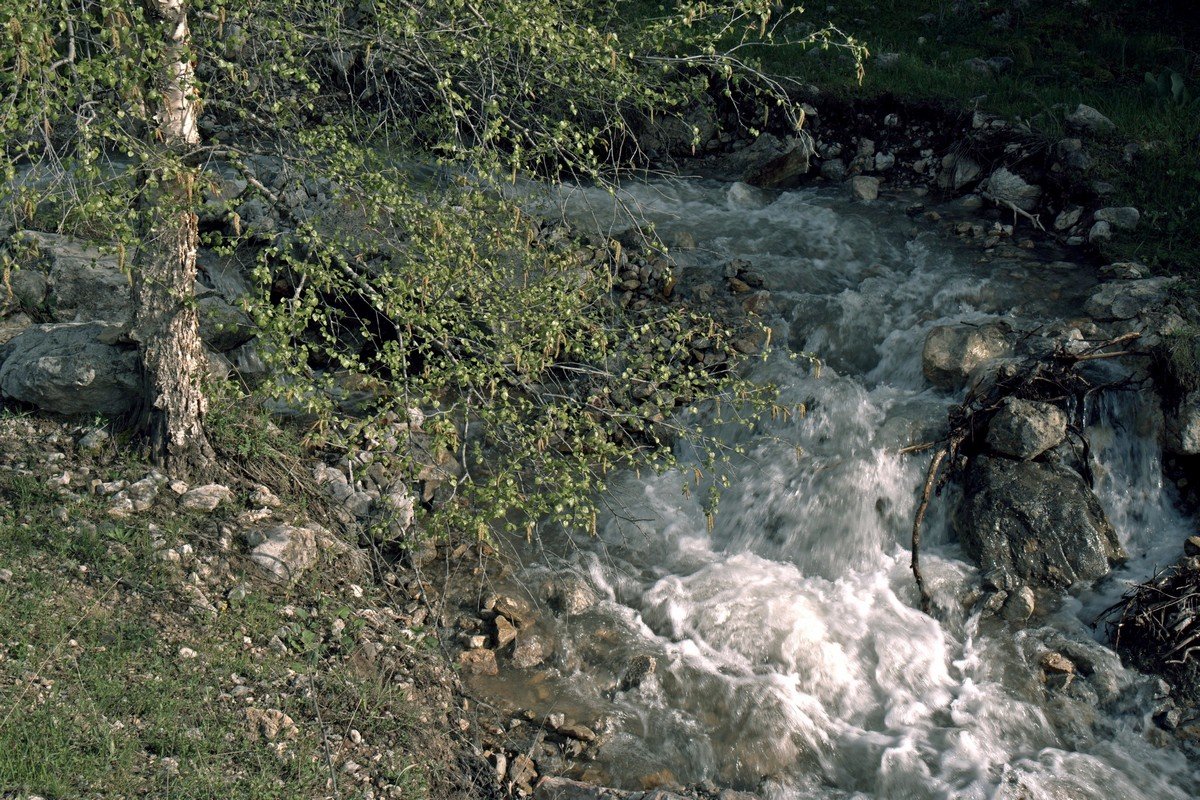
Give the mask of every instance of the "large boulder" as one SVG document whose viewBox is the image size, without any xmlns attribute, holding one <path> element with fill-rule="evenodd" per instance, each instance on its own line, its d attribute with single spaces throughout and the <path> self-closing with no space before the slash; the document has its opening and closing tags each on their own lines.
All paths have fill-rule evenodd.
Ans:
<svg viewBox="0 0 1200 800">
<path fill-rule="evenodd" d="M 934 327 L 926 337 L 922 358 L 922 370 L 926 378 L 937 387 L 951 390 L 961 388 L 975 369 L 986 361 L 1011 354 L 1007 325 L 996 323 L 979 326 L 961 324 Z"/>
<path fill-rule="evenodd" d="M 0 349 L 0 396 L 35 405 L 45 410 L 66 415 L 87 414 L 117 415 L 131 411 L 141 391 L 137 349 L 123 343 L 123 327 L 103 323 L 63 323 L 31 326 Z"/>
<path fill-rule="evenodd" d="M 1114 281 L 1102 284 L 1086 302 L 1084 309 L 1087 314 L 1098 320 L 1104 321 L 1133 319 L 1143 312 L 1160 308 L 1168 298 L 1168 291 L 1178 279 L 1170 277 L 1159 277 L 1137 280 Z"/>
<path fill-rule="evenodd" d="M 1012 206 L 1027 212 L 1033 211 L 1036 207 L 1043 191 L 1037 186 L 1029 183 L 1024 179 L 1006 168 L 1002 167 L 991 174 L 987 181 L 985 194 L 997 204 L 1005 207 Z"/>
<path fill-rule="evenodd" d="M 718 123 L 713 109 L 705 103 L 695 103 L 680 115 L 668 114 L 656 116 L 654 120 L 646 123 L 639 138 L 640 146 L 657 155 L 686 156 L 695 154 L 703 149 L 708 142 L 719 133 Z"/>
<path fill-rule="evenodd" d="M 810 159 L 816 153 L 812 138 L 802 131 L 783 140 L 771 134 L 763 134 L 750 145 L 740 150 L 722 157 L 719 164 L 721 171 L 745 183 L 765 188 L 785 188 L 793 185 L 809 171 Z"/>
<path fill-rule="evenodd" d="M 1100 504 L 1079 474 L 1060 464 L 1016 460 L 987 456 L 976 456 L 969 465 L 965 476 L 964 498 L 954 517 L 954 526 L 966 547 L 996 588 L 1007 590 L 1023 585 L 1064 589 L 1079 581 L 1093 581 L 1109 573 L 1111 565 L 1127 558 Z"/>
<path fill-rule="evenodd" d="M 225 353 L 237 348 L 254 338 L 255 332 L 252 320 L 246 312 L 232 305 L 216 294 L 208 294 L 198 299 L 199 329 L 201 339 L 209 348 L 218 353 Z"/>
<path fill-rule="evenodd" d="M 35 231 L 23 231 L 15 237 L 20 254 L 20 261 L 26 269 L 39 271 L 48 277 L 49 293 L 47 304 L 52 315 L 57 321 L 102 321 L 122 323 L 130 319 L 132 306 L 130 282 L 117 254 L 103 251 L 93 243 L 67 236 Z"/>
<path fill-rule="evenodd" d="M 1067 430 L 1067 416 L 1061 409 L 1049 403 L 1028 401 L 1016 398 L 1008 398 L 1002 408 L 990 421 L 986 441 L 991 450 L 1000 454 L 1024 460 L 1031 460 L 1065 441 Z"/>
<path fill-rule="evenodd" d="M 1168 435 L 1167 448 L 1172 452 L 1187 455 L 1200 455 L 1200 389 L 1187 394 L 1180 402 L 1174 413 L 1169 416 L 1167 425 Z"/>
</svg>

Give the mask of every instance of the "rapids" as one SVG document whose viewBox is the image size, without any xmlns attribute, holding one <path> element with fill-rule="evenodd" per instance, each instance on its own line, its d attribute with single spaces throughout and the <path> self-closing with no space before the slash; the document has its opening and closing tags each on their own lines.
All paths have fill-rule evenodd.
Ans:
<svg viewBox="0 0 1200 800">
<path fill-rule="evenodd" d="M 1127 584 L 1174 558 L 1190 530 L 1163 493 L 1152 400 L 1134 395 L 1108 397 L 1090 410 L 1098 495 L 1132 557 L 1128 567 L 1096 586 L 1078 588 L 1054 611 L 1021 628 L 968 613 L 962 601 L 978 576 L 948 528 L 952 495 L 935 500 L 926 523 L 922 563 L 939 613 L 920 613 L 908 559 L 911 523 L 928 455 L 900 456 L 896 450 L 936 431 L 956 397 L 929 387 L 920 373 L 924 335 L 936 324 L 1003 319 L 1020 330 L 1076 316 L 1095 279 L 1084 270 L 1013 258 L 988 261 L 883 203 L 867 206 L 821 191 L 769 193 L 708 180 L 632 186 L 619 199 L 655 222 L 666 242 L 686 231 L 699 247 L 679 255 L 686 280 L 720 282 L 724 262 L 742 257 L 765 275 L 774 301 L 773 340 L 786 345 L 752 367 L 755 378 L 777 384 L 784 404 L 804 405 L 808 412 L 750 429 L 713 425 L 714 434 L 746 447 L 710 532 L 689 473 L 621 476 L 605 500 L 612 510 L 594 539 L 545 530 L 533 543 L 513 542 L 518 584 L 538 600 L 538 585 L 565 577 L 585 585 L 600 601 L 578 616 L 543 614 L 540 623 L 556 648 L 546 670 L 491 679 L 486 690 L 541 712 L 607 722 L 587 778 L 630 789 L 661 780 L 687 785 L 710 782 L 775 798 L 1054 798 L 1186 798 L 1200 795 L 1200 768 L 1150 728 L 1158 682 L 1123 668 L 1089 623 Z M 1061 692 L 1047 690 L 1038 661 L 1044 652 L 1065 648 L 1092 673 Z M 622 225 L 607 194 L 578 191 L 565 200 L 572 217 L 610 227 Z M 622 690 L 618 681 L 630 657 L 653 655 L 658 669 L 637 688 Z M 811 353 L 822 361 L 819 369 L 792 353 Z"/>
</svg>

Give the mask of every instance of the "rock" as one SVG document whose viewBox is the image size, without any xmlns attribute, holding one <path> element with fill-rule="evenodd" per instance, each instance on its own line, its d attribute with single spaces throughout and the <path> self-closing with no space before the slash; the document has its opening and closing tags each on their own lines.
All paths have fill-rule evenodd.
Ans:
<svg viewBox="0 0 1200 800">
<path fill-rule="evenodd" d="M 1100 273 L 1102 277 L 1108 280 L 1139 280 L 1149 277 L 1150 271 L 1148 267 L 1137 262 L 1114 262 L 1114 263 L 1101 267 Z"/>
<path fill-rule="evenodd" d="M 552 606 L 557 610 L 570 615 L 577 615 L 586 611 L 595 605 L 597 601 L 596 595 L 586 582 L 578 578 L 568 576 L 555 582 L 551 588 L 548 599 Z"/>
<path fill-rule="evenodd" d="M 506 617 L 518 625 L 524 625 L 531 621 L 533 617 L 532 609 L 529 603 L 521 599 L 506 595 L 493 595 L 484 600 L 483 611 L 493 611 L 498 615 Z"/>
<path fill-rule="evenodd" d="M 565 736 L 585 743 L 589 743 L 595 741 L 597 737 L 595 732 L 590 728 L 580 723 L 569 721 L 555 727 L 556 731 Z"/>
<path fill-rule="evenodd" d="M 646 124 L 640 137 L 641 144 L 646 149 L 660 155 L 683 156 L 692 155 L 718 134 L 718 124 L 714 110 L 707 103 L 697 102 L 679 115 L 658 115 L 653 121 Z"/>
<path fill-rule="evenodd" d="M 13 579 L 14 574 L 11 570 L 5 569 L 0 569 L 0 584 L 6 584 L 10 583 Z"/>
<path fill-rule="evenodd" d="M 215 294 L 209 294 L 197 300 L 201 338 L 208 347 L 218 353 L 223 353 L 236 349 L 256 336 L 253 324 L 248 314 L 240 309 L 234 307 Z"/>
<path fill-rule="evenodd" d="M 1002 614 L 1005 619 L 1016 622 L 1028 620 L 1033 615 L 1036 605 L 1036 596 L 1033 590 L 1027 586 L 1022 586 L 1010 593 L 1003 607 Z"/>
<path fill-rule="evenodd" d="M 1108 118 L 1096 109 L 1090 106 L 1080 103 L 1074 111 L 1066 117 L 1065 122 L 1068 128 L 1093 135 L 1098 135 L 1115 131 L 1117 126 Z"/>
<path fill-rule="evenodd" d="M 1140 213 L 1136 207 L 1104 207 L 1094 212 L 1095 220 L 1108 223 L 1111 227 L 1121 230 L 1130 231 L 1136 228 L 1140 220 Z"/>
<path fill-rule="evenodd" d="M 864 202 L 871 202 L 877 199 L 879 194 L 880 180 L 876 177 L 858 175 L 851 178 L 849 182 L 849 186 L 852 197 Z"/>
<path fill-rule="evenodd" d="M 22 244 L 31 248 L 36 255 L 34 263 L 49 276 L 49 307 L 54 318 L 59 321 L 104 321 L 122 324 L 129 320 L 132 308 L 130 283 L 117 255 L 104 253 L 93 243 L 63 235 L 24 230 L 16 236 Z"/>
<path fill-rule="evenodd" d="M 998 205 L 1005 207 L 1009 204 L 1021 210 L 1029 212 L 1035 209 L 1043 191 L 1038 187 L 1029 183 L 1003 166 L 992 173 L 986 184 L 986 195 Z"/>
<path fill-rule="evenodd" d="M 517 638 L 517 629 L 508 619 L 502 616 L 498 616 L 495 621 L 496 629 L 496 638 L 497 648 L 503 648 Z"/>
<path fill-rule="evenodd" d="M 884 52 L 873 55 L 872 61 L 876 66 L 882 69 L 895 69 L 900 63 L 902 54 L 897 52 Z"/>
<path fill-rule="evenodd" d="M 941 159 L 942 170 L 938 177 L 938 184 L 940 188 L 958 191 L 976 181 L 981 173 L 981 168 L 979 164 L 969 157 L 955 153 L 949 153 Z"/>
<path fill-rule="evenodd" d="M 464 672 L 469 675 L 494 676 L 500 674 L 494 651 L 484 648 L 477 648 L 460 653 L 459 662 Z"/>
<path fill-rule="evenodd" d="M 250 706 L 245 712 L 248 724 L 253 735 L 260 736 L 267 741 L 274 741 L 281 737 L 289 739 L 295 738 L 298 734 L 298 729 L 291 717 L 278 709 L 262 709 Z"/>
<path fill-rule="evenodd" d="M 178 653 L 179 657 L 186 660 L 194 659 L 198 657 L 198 653 L 193 649 L 185 646 L 179 648 Z"/>
<path fill-rule="evenodd" d="M 1056 231 L 1063 231 L 1072 227 L 1078 223 L 1082 216 L 1083 208 L 1079 206 L 1073 206 L 1062 211 L 1057 215 L 1052 225 Z"/>
<path fill-rule="evenodd" d="M 619 691 L 627 691 L 638 687 L 645 679 L 656 671 L 657 661 L 652 655 L 636 655 L 631 659 L 622 676 L 619 685 Z"/>
<path fill-rule="evenodd" d="M 32 311 L 40 309 L 45 302 L 49 292 L 49 280 L 43 272 L 33 269 L 18 269 L 10 275 L 9 283 L 12 294 L 12 299 L 22 308 Z"/>
<path fill-rule="evenodd" d="M 874 158 L 874 164 L 875 170 L 880 172 L 890 170 L 894 165 L 896 160 L 894 155 L 890 153 L 878 152 Z"/>
<path fill-rule="evenodd" d="M 512 663 L 514 667 L 521 669 L 530 668 L 542 663 L 546 657 L 545 648 L 540 638 L 534 635 L 526 633 L 518 637 L 512 656 Z"/>
<path fill-rule="evenodd" d="M 820 173 L 822 177 L 832 182 L 840 182 L 846 177 L 846 165 L 839 159 L 834 158 L 823 161 L 820 167 Z"/>
<path fill-rule="evenodd" d="M 78 447 L 81 451 L 88 452 L 96 452 L 100 450 L 111 440 L 111 436 L 105 428 L 94 428 L 87 433 L 78 441 Z"/>
<path fill-rule="evenodd" d="M 219 484 L 209 484 L 186 491 L 180 498 L 180 506 L 185 509 L 207 512 L 213 512 L 222 502 L 231 501 L 234 496 L 232 491 L 226 486 Z"/>
<path fill-rule="evenodd" d="M 1167 421 L 1167 449 L 1174 453 L 1184 455 L 1200 455 L 1200 390 L 1194 390 L 1186 395 Z"/>
<path fill-rule="evenodd" d="M 1089 243 L 1098 243 L 1110 241 L 1112 237 L 1112 226 L 1107 221 L 1101 220 L 1096 220 L 1088 231 L 1087 239 Z"/>
<path fill-rule="evenodd" d="M 516 755 L 512 761 L 509 772 L 512 783 L 527 794 L 533 792 L 532 783 L 539 777 L 533 761 L 528 755 L 522 753 Z"/>
<path fill-rule="evenodd" d="M 1133 319 L 1143 312 L 1161 307 L 1168 298 L 1168 291 L 1178 279 L 1167 277 L 1160 277 L 1133 281 L 1115 281 L 1103 284 L 1087 300 L 1084 307 L 1085 312 L 1093 318 L 1103 321 Z"/>
<path fill-rule="evenodd" d="M 1038 662 L 1046 673 L 1074 674 L 1076 670 L 1075 664 L 1063 654 L 1055 651 L 1049 651 L 1042 655 Z"/>
<path fill-rule="evenodd" d="M 745 183 L 764 188 L 786 188 L 795 184 L 809 169 L 809 160 L 816 152 L 810 135 L 803 131 L 795 135 L 782 140 L 771 134 L 763 134 L 749 146 L 741 150 L 721 157 L 718 162 L 718 168 Z"/>
<path fill-rule="evenodd" d="M 32 326 L 0 348 L 0 395 L 37 406 L 47 411 L 68 415 L 87 414 L 119 415 L 131 410 L 141 391 L 137 352 L 133 348 L 116 346 L 122 334 L 122 327 L 101 323 L 64 323 Z"/>
<path fill-rule="evenodd" d="M 1024 460 L 1033 459 L 1064 441 L 1067 433 L 1067 416 L 1061 409 L 1049 403 L 1029 401 L 1015 398 L 1007 398 L 1001 410 L 994 415 L 989 425 L 987 435 L 987 444 L 994 452 Z"/>
<path fill-rule="evenodd" d="M 969 464 L 964 481 L 964 498 L 954 517 L 954 526 L 969 551 L 999 587 L 1011 589 L 1024 583 L 1032 587 L 1066 588 L 1080 581 L 1095 580 L 1109 573 L 1111 564 L 1127 558 L 1099 502 L 1079 474 L 1063 465 L 977 456 Z"/>
<path fill-rule="evenodd" d="M 0 345 L 4 345 L 34 325 L 33 320 L 27 315 L 23 313 L 16 313 L 0 319 Z"/>
<path fill-rule="evenodd" d="M 1191 557 L 1200 556 L 1200 535 L 1189 537 L 1184 544 L 1184 552 L 1186 556 Z"/>
<path fill-rule="evenodd" d="M 998 323 L 980 326 L 962 325 L 935 326 L 927 335 L 922 356 L 922 370 L 925 377 L 935 386 L 945 389 L 957 389 L 962 387 L 974 370 L 986 361 L 1007 356 L 1011 351 L 1007 326 Z"/>
<path fill-rule="evenodd" d="M 277 508 L 282 505 L 282 501 L 266 486 L 262 485 L 258 485 L 254 489 L 251 495 L 250 500 L 251 504 L 261 507 L 272 508 Z"/>
<path fill-rule="evenodd" d="M 308 523 L 302 526 L 283 524 L 253 531 L 246 536 L 252 548 L 250 559 L 271 578 L 282 583 L 293 583 L 307 570 L 316 563 L 319 554 L 317 538 L 329 535 L 318 524 Z"/>
</svg>

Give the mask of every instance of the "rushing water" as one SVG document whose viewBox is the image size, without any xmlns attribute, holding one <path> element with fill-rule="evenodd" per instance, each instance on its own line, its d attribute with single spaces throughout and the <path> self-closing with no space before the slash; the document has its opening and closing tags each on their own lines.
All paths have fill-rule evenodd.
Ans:
<svg viewBox="0 0 1200 800">
<path fill-rule="evenodd" d="M 587 586 L 600 601 L 580 615 L 542 614 L 541 625 L 557 644 L 550 666 L 530 681 L 503 676 L 491 689 L 545 712 L 608 720 L 590 777 L 635 789 L 647 778 L 693 784 L 705 781 L 780 798 L 1186 798 L 1200 794 L 1200 769 L 1149 730 L 1157 683 L 1122 668 L 1088 624 L 1130 580 L 1173 558 L 1188 530 L 1161 491 L 1152 404 L 1136 397 L 1115 397 L 1093 408 L 1097 490 L 1133 560 L 1126 571 L 1099 586 L 1084 588 L 1022 630 L 968 613 L 962 602 L 977 572 L 947 529 L 952 496 L 936 501 L 926 524 L 925 570 L 939 613 L 920 613 L 908 562 L 910 525 L 928 456 L 899 456 L 897 449 L 934 431 L 954 397 L 928 387 L 920 373 L 924 336 L 934 324 L 1002 318 L 1021 329 L 1072 317 L 1093 281 L 1074 270 L 1017 260 L 988 262 L 885 206 L 867 208 L 818 191 L 764 194 L 736 184 L 683 182 L 638 187 L 622 198 L 655 221 L 666 239 L 687 230 L 700 248 L 682 256 L 689 279 L 720 281 L 723 262 L 742 257 L 765 275 L 774 300 L 774 340 L 821 358 L 823 370 L 781 351 L 756 367 L 757 377 L 779 385 L 784 403 L 805 404 L 807 414 L 748 430 L 714 430 L 747 448 L 710 532 L 698 500 L 681 492 L 690 475 L 624 476 L 607 499 L 614 511 L 591 541 L 550 532 L 518 554 L 528 566 L 516 577 L 535 599 L 544 582 L 568 577 Z M 1047 690 L 1037 661 L 1049 648 L 1067 652 L 1093 674 L 1064 691 Z M 659 669 L 637 688 L 621 690 L 618 678 L 631 657 L 655 656 Z M 570 201 L 573 214 L 610 218 L 603 196 L 580 193 Z"/>
</svg>

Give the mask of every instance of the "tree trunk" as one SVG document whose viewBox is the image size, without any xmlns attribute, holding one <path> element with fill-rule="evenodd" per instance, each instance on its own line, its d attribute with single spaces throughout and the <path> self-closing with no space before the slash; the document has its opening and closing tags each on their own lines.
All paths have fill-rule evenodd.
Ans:
<svg viewBox="0 0 1200 800">
<path fill-rule="evenodd" d="M 190 41 L 186 0 L 145 0 L 150 14 L 162 22 L 165 48 L 159 77 L 150 94 L 157 124 L 147 132 L 160 157 L 146 173 L 141 200 L 142 235 L 133 273 L 134 337 L 140 342 L 144 389 L 142 427 L 148 438 L 152 462 L 183 478 L 201 472 L 212 463 L 213 455 L 202 426 L 207 404 L 202 389 L 205 357 L 200 338 L 194 292 L 199 223 L 193 209 L 194 172 L 179 159 L 200 142 L 197 126 L 198 100 L 189 50 Z"/>
</svg>

